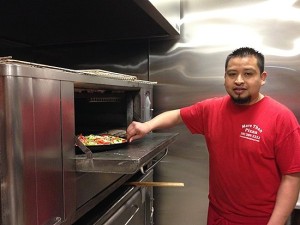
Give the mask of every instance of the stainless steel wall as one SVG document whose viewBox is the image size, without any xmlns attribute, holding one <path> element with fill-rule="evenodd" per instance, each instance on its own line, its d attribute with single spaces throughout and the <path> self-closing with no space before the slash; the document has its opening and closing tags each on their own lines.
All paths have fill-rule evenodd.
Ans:
<svg viewBox="0 0 300 225">
<path fill-rule="evenodd" d="M 266 60 L 266 70 L 268 74 L 267 82 L 261 91 L 266 95 L 273 97 L 291 108 L 300 121 L 300 104 L 299 100 L 300 88 L 300 1 L 292 0 L 281 1 L 277 0 L 261 0 L 247 1 L 233 0 L 229 1 L 215 0 L 181 0 L 181 15 L 180 26 L 181 38 L 177 41 L 158 41 L 150 43 L 149 72 L 151 81 L 156 81 L 160 84 L 154 89 L 154 116 L 167 110 L 183 107 L 207 98 L 226 94 L 223 86 L 224 64 L 226 56 L 234 49 L 245 46 L 253 47 L 265 54 Z M 170 149 L 169 154 L 159 166 L 154 178 L 159 181 L 178 181 L 186 183 L 184 188 L 161 189 L 155 189 L 155 224 L 160 225 L 174 224 L 179 225 L 201 225 L 206 224 L 208 185 L 208 154 L 203 137 L 190 134 L 183 125 L 167 131 L 180 133 L 178 140 Z"/>
</svg>

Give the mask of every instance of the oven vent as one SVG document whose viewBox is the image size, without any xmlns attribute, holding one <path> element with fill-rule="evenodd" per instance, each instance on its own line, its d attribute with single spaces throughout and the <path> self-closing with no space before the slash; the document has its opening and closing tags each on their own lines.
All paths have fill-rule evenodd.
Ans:
<svg viewBox="0 0 300 225">
<path fill-rule="evenodd" d="M 121 102 L 121 98 L 117 97 L 94 97 L 90 98 L 89 102 L 92 103 L 99 103 L 97 102 L 101 103 L 106 102 L 116 103 Z"/>
</svg>

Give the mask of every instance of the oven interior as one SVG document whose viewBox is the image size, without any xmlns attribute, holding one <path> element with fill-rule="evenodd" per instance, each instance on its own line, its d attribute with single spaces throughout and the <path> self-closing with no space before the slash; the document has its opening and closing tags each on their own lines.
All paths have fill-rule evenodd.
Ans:
<svg viewBox="0 0 300 225">
<path fill-rule="evenodd" d="M 83 134 L 83 135 L 103 133 L 113 130 L 125 130 L 129 123 L 134 119 L 140 119 L 138 118 L 134 118 L 134 115 L 140 115 L 140 102 L 136 99 L 140 99 L 138 98 L 139 92 L 135 91 L 113 90 L 104 90 L 82 89 L 75 89 L 75 131 L 76 135 Z"/>
</svg>

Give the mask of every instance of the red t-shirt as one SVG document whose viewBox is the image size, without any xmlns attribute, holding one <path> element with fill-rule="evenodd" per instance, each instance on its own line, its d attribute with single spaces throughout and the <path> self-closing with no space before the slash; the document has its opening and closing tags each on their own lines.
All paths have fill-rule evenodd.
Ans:
<svg viewBox="0 0 300 225">
<path fill-rule="evenodd" d="M 191 132 L 195 134 L 204 134 L 209 152 L 210 171 L 209 182 L 209 198 L 212 205 L 222 216 L 233 222 L 237 222 L 241 223 L 246 222 L 267 222 L 273 210 L 276 198 L 277 191 L 283 174 L 287 174 L 300 172 L 300 130 L 298 122 L 293 113 L 286 107 L 269 97 L 265 97 L 260 101 L 255 104 L 247 106 L 239 105 L 234 104 L 228 95 L 224 97 L 209 99 L 181 109 L 180 113 L 184 122 Z"/>
</svg>

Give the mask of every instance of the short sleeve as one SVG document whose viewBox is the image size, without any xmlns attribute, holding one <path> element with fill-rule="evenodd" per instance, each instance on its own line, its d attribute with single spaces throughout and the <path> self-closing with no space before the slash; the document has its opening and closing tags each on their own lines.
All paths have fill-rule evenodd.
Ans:
<svg viewBox="0 0 300 225">
<path fill-rule="evenodd" d="M 183 108 L 181 108 L 180 113 L 182 119 L 185 124 L 192 134 L 201 134 L 205 135 L 205 133 L 207 130 L 207 121 L 209 116 L 212 111 L 218 111 L 213 108 L 218 108 L 220 103 L 223 99 L 213 98 L 211 99 L 207 99 L 190 106 Z"/>
<path fill-rule="evenodd" d="M 201 103 L 195 103 L 197 104 L 187 107 L 183 108 L 180 110 L 180 114 L 182 119 L 184 123 L 190 131 L 190 132 L 194 134 L 198 133 L 202 134 L 203 132 L 203 123 L 200 121 L 202 120 L 202 116 L 201 115 L 203 110 L 201 106 Z"/>
</svg>

